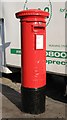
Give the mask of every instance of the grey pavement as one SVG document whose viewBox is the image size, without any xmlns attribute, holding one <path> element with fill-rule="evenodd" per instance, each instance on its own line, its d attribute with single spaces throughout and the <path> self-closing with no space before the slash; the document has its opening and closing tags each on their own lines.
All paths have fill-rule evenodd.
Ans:
<svg viewBox="0 0 67 120">
<path fill-rule="evenodd" d="M 5 118 L 19 118 L 17 119 L 22 118 L 58 118 L 56 119 L 60 118 L 64 118 L 67 116 L 65 116 L 66 114 L 65 109 L 66 111 L 66 106 L 67 104 L 61 100 L 62 101 L 56 100 L 54 99 L 49 96 L 46 96 L 46 111 L 44 113 L 37 115 L 28 114 L 23 112 L 22 113 L 22 108 L 21 93 L 20 91 L 21 85 L 20 83 L 12 82 L 11 79 L 3 77 L 1 78 L 0 79 L 0 87 L 2 84 L 2 95 L 0 92 L 0 101 L 2 101 L 2 105 L 0 102 L 0 108 L 3 108 L 1 109 L 0 110 L 0 117 Z"/>
</svg>

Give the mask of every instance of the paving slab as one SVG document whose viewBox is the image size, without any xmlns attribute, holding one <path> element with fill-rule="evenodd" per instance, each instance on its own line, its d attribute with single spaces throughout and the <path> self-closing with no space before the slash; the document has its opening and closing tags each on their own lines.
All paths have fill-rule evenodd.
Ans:
<svg viewBox="0 0 67 120">
<path fill-rule="evenodd" d="M 66 114 L 66 106 L 67 104 L 61 100 L 62 101 L 56 100 L 54 99 L 49 96 L 46 96 L 46 111 L 44 113 L 36 115 L 34 115 L 22 112 L 22 108 L 21 93 L 20 91 L 21 85 L 22 84 L 11 81 L 11 79 L 3 77 L 1 78 L 0 79 L 0 86 L 2 86 L 2 95 L 0 92 L 0 102 L 2 97 L 2 104 L 0 104 L 0 108 L 3 108 L 1 109 L 0 110 L 0 117 L 5 118 L 19 118 L 17 119 L 22 118 L 58 118 L 56 119 L 60 118 L 64 118 L 65 120 Z"/>
</svg>

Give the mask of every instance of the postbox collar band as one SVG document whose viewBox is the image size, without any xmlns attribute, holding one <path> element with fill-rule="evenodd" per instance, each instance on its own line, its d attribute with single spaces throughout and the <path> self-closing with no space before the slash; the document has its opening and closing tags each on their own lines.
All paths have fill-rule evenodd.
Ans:
<svg viewBox="0 0 67 120">
<path fill-rule="evenodd" d="M 25 16 L 30 16 L 28 15 L 32 16 L 36 15 L 37 16 L 49 17 L 49 13 L 41 10 L 35 9 L 30 9 L 28 10 L 24 10 L 17 13 L 16 12 L 16 17 L 19 18 L 21 18 Z"/>
</svg>

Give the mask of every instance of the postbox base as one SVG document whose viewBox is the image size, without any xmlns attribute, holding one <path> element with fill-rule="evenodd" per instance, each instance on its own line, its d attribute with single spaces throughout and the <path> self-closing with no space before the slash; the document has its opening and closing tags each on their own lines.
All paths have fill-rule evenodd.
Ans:
<svg viewBox="0 0 67 120">
<path fill-rule="evenodd" d="M 36 89 L 27 88 L 23 87 L 21 87 L 22 99 L 22 111 L 28 113 L 35 114 L 39 114 L 45 112 L 45 87 L 40 88 Z"/>
</svg>

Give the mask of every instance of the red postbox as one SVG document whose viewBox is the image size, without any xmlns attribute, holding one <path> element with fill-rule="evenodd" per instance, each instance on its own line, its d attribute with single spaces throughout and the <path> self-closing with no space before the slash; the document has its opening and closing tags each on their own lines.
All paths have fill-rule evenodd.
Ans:
<svg viewBox="0 0 67 120">
<path fill-rule="evenodd" d="M 45 95 L 44 91 L 46 83 L 46 23 L 45 18 L 49 16 L 49 13 L 41 10 L 34 9 L 30 9 L 28 10 L 24 10 L 20 12 L 16 13 L 16 17 L 19 18 L 20 18 L 21 26 L 21 64 L 22 72 L 21 70 L 22 78 L 22 83 L 21 87 L 22 97 L 22 108 L 24 112 L 28 112 L 33 114 L 37 114 L 41 113 L 45 111 Z"/>
</svg>

